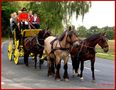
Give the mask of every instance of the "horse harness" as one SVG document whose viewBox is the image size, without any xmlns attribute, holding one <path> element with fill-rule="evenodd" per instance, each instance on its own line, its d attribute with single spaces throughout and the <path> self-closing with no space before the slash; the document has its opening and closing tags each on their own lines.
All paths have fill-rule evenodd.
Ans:
<svg viewBox="0 0 116 90">
<path fill-rule="evenodd" d="M 95 48 L 93 47 L 89 47 L 91 46 L 84 45 L 85 43 L 83 40 L 81 45 L 80 43 L 81 46 L 78 53 L 77 54 L 77 60 L 79 57 L 81 52 L 82 52 L 84 46 L 87 50 L 87 48 L 93 49 L 95 52 L 96 54 Z"/>
<path fill-rule="evenodd" d="M 28 46 L 33 46 L 33 43 L 32 41 L 34 41 L 32 40 L 37 41 L 35 42 L 36 44 L 34 46 L 36 45 L 37 49 L 39 49 L 39 47 L 43 47 L 41 48 L 45 47 L 39 43 L 41 42 L 39 42 L 37 36 L 33 37 L 31 37 L 26 39 L 25 41 L 25 43 L 26 41 L 25 46 L 30 45 Z M 32 49 L 33 47 L 29 48 L 28 47 L 28 51 Z M 34 40 L 34 39 L 35 39 L 36 40 Z M 43 40 L 43 39 L 42 38 L 42 40 Z"/>
<path fill-rule="evenodd" d="M 58 40 L 59 41 L 59 38 L 57 37 L 53 40 L 52 40 L 50 44 L 51 44 L 51 48 L 52 52 L 51 50 L 52 53 L 57 50 L 61 50 L 66 51 L 70 53 L 71 48 L 63 48 L 60 43 L 60 41 L 59 43 L 60 47 L 54 48 L 53 47 L 54 42 Z M 65 41 L 68 43 L 69 43 L 71 46 L 73 42 L 74 43 L 79 40 L 76 40 L 72 42 Z"/>
<path fill-rule="evenodd" d="M 58 40 L 59 40 L 57 36 L 53 41 L 51 41 L 50 45 L 51 43 L 51 48 L 52 52 L 51 50 L 52 53 L 57 50 L 58 50 L 68 51 L 68 53 L 70 48 L 63 48 L 59 42 L 60 47 L 54 48 L 53 47 L 54 42 Z M 57 41 L 57 43 L 58 43 L 58 42 Z M 56 45 L 57 45 L 57 44 L 56 43 Z"/>
</svg>

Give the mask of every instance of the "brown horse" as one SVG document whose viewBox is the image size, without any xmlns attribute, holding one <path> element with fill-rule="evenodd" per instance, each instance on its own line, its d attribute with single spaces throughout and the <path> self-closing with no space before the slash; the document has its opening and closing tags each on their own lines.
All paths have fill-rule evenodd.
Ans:
<svg viewBox="0 0 116 90">
<path fill-rule="evenodd" d="M 43 53 L 44 47 L 44 43 L 45 37 L 46 39 L 49 35 L 50 37 L 51 32 L 47 30 L 41 30 L 36 36 L 24 38 L 23 42 L 24 52 L 24 62 L 26 65 L 27 67 L 28 65 L 28 58 L 30 53 L 33 53 L 34 55 L 35 63 L 35 67 L 36 69 L 37 57 L 38 53 L 40 58 L 41 58 Z"/>
<path fill-rule="evenodd" d="M 67 63 L 69 58 L 70 50 L 72 46 L 77 47 L 75 46 L 79 44 L 78 42 L 78 38 L 74 29 L 73 31 L 70 26 L 69 29 L 63 32 L 63 34 L 59 37 L 49 36 L 49 37 L 45 39 L 45 54 L 47 55 L 48 65 L 48 76 L 53 75 L 51 74 L 55 74 L 55 78 L 56 80 L 60 80 L 60 78 L 61 80 L 59 71 L 61 63 L 61 59 L 65 60 L 64 61 L 64 76 L 63 76 L 65 80 L 68 80 L 69 79 L 67 69 L 68 68 Z M 55 73 L 54 64 L 55 64 L 56 71 L 56 75 Z"/>
<path fill-rule="evenodd" d="M 104 51 L 104 52 L 108 52 L 109 48 L 108 43 L 107 44 L 108 39 L 106 38 L 105 33 L 101 33 L 93 35 L 86 39 L 82 41 L 81 41 L 79 46 L 75 48 L 74 46 L 71 51 L 71 55 L 72 63 L 74 71 L 76 74 L 77 76 L 78 74 L 78 70 L 80 62 L 81 64 L 80 71 L 81 71 L 80 75 L 80 79 L 83 80 L 83 73 L 84 65 L 84 61 L 89 60 L 91 61 L 91 65 L 92 77 L 93 81 L 95 81 L 94 68 L 95 58 L 96 50 L 95 52 L 95 47 L 98 43 L 99 47 L 100 45 L 101 47 Z"/>
</svg>

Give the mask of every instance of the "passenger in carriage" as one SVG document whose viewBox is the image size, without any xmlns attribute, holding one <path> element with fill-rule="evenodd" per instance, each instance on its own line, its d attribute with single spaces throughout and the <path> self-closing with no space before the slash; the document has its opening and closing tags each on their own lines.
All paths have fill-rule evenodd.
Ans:
<svg viewBox="0 0 116 90">
<path fill-rule="evenodd" d="M 17 13 L 15 11 L 13 14 L 14 23 L 17 23 Z"/>
<path fill-rule="evenodd" d="M 13 24 L 14 20 L 13 17 L 13 13 L 11 13 L 10 18 L 10 29 L 9 33 L 10 37 L 12 37 L 13 31 L 13 26 L 14 22 Z"/>
<path fill-rule="evenodd" d="M 31 10 L 30 10 L 28 14 L 29 14 L 29 20 L 31 23 L 33 16 L 33 14 Z"/>
<path fill-rule="evenodd" d="M 32 25 L 37 29 L 41 28 L 40 27 L 40 18 L 36 15 L 38 14 L 34 14 L 33 18 L 32 19 Z"/>
<path fill-rule="evenodd" d="M 22 11 L 19 15 L 18 19 L 20 30 L 22 29 L 25 30 L 23 29 L 28 29 L 29 27 L 29 17 L 27 11 L 27 10 L 28 9 L 24 8 L 20 11 Z"/>
<path fill-rule="evenodd" d="M 29 21 L 30 27 L 31 29 L 35 28 L 32 24 L 33 14 L 31 10 L 30 10 L 28 14 L 29 14 Z"/>
<path fill-rule="evenodd" d="M 17 13 L 15 12 L 13 13 L 11 13 L 10 18 L 10 28 L 11 32 L 10 30 L 10 35 L 13 34 L 14 28 L 14 24 L 17 23 Z"/>
</svg>

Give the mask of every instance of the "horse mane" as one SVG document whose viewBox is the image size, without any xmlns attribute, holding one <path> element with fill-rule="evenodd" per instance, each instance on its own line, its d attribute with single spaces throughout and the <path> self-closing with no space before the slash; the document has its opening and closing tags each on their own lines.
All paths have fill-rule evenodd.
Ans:
<svg viewBox="0 0 116 90">
<path fill-rule="evenodd" d="M 60 42 L 61 41 L 62 41 L 67 31 L 68 30 L 64 31 L 60 37 L 58 38 Z"/>
<path fill-rule="evenodd" d="M 42 31 L 41 29 L 37 35 L 39 39 L 43 38 L 43 35 L 45 31 L 44 28 Z"/>
<path fill-rule="evenodd" d="M 85 40 L 88 41 L 92 41 L 98 38 L 100 38 L 98 37 L 102 34 L 100 33 L 96 34 L 95 34 L 91 36 L 84 40 L 85 42 Z"/>
<path fill-rule="evenodd" d="M 51 34 L 51 32 L 45 29 L 41 30 L 40 31 L 37 36 L 38 36 L 39 39 L 45 39 L 46 38 L 45 35 L 46 33 L 49 37 Z"/>
</svg>

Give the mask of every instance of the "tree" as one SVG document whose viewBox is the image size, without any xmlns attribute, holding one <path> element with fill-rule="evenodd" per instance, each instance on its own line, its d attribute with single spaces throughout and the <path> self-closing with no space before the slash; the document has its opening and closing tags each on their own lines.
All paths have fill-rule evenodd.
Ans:
<svg viewBox="0 0 116 90">
<path fill-rule="evenodd" d="M 78 18 L 78 15 L 82 15 L 82 19 L 84 18 L 84 14 L 89 11 L 90 6 L 91 8 L 91 3 L 89 2 L 82 2 L 84 1 L 77 2 L 72 1 L 68 2 L 30 2 L 30 4 L 28 4 L 28 9 L 30 9 L 35 13 L 39 14 L 39 15 L 41 19 L 41 26 L 44 27 L 46 26 L 44 25 L 47 25 L 54 30 L 51 31 L 56 34 L 58 34 L 62 32 L 63 25 L 62 22 L 64 22 L 67 26 L 67 22 L 68 23 L 70 18 L 72 17 L 73 13 L 76 13 L 76 18 Z"/>
<path fill-rule="evenodd" d="M 9 35 L 10 27 L 9 29 L 10 24 L 9 20 L 10 18 L 10 14 L 14 12 L 18 12 L 19 9 L 20 11 L 23 6 L 23 3 L 21 2 L 2 2 L 2 36 L 8 36 Z"/>
<path fill-rule="evenodd" d="M 102 31 L 107 33 L 106 34 L 106 35 L 108 39 L 114 39 L 115 34 L 114 36 L 115 31 L 114 33 L 114 27 L 110 27 L 106 26 L 102 28 Z"/>
<path fill-rule="evenodd" d="M 86 27 L 82 26 L 81 26 L 77 28 L 77 32 L 80 37 L 86 37 L 87 31 Z"/>
<path fill-rule="evenodd" d="M 79 15 L 82 15 L 82 19 L 84 18 L 84 14 L 89 11 L 89 9 L 91 6 L 91 2 L 87 1 L 80 1 L 76 2 L 74 1 L 70 1 L 66 2 L 62 1 L 63 2 L 2 2 L 2 23 L 3 25 L 2 30 L 4 30 L 2 35 L 5 35 L 5 32 L 10 31 L 8 30 L 9 28 L 9 22 L 10 14 L 13 12 L 18 12 L 16 11 L 21 10 L 22 7 L 26 7 L 28 10 L 32 10 L 34 12 L 32 13 L 37 13 L 39 15 L 41 22 L 41 28 L 46 28 L 44 27 L 49 26 L 53 34 L 58 35 L 62 33 L 63 29 L 63 25 L 62 21 L 63 22 L 67 25 L 67 24 L 72 16 L 74 12 L 75 14 L 76 12 L 76 17 L 77 19 Z"/>
</svg>

